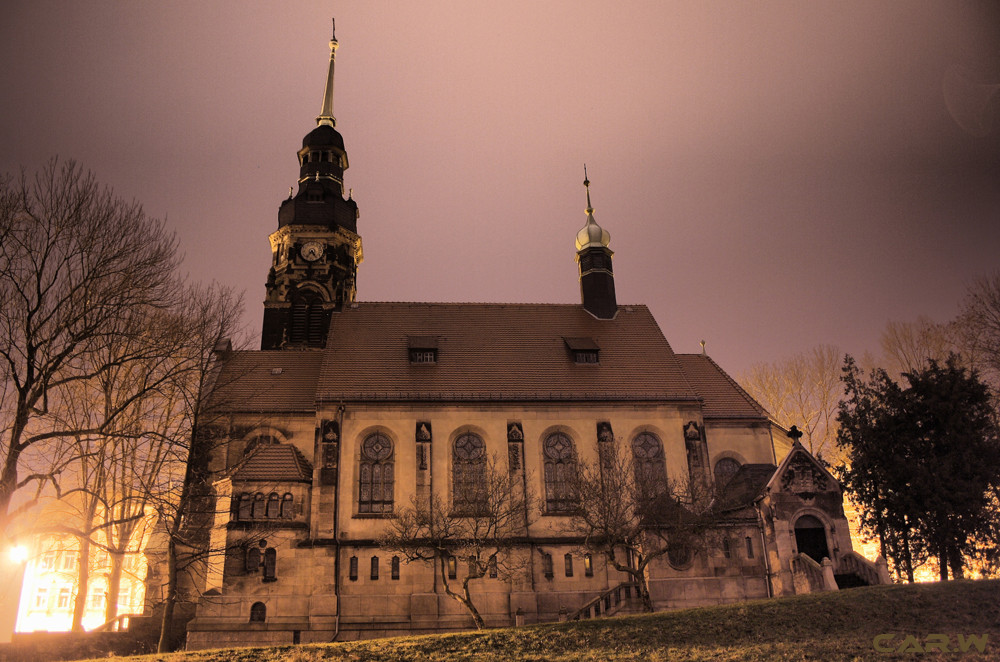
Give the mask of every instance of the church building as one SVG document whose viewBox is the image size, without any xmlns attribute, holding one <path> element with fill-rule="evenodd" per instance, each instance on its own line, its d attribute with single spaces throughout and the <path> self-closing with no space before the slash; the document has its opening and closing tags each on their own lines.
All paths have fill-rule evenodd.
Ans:
<svg viewBox="0 0 1000 662">
<path fill-rule="evenodd" d="M 565 276 L 579 278 L 581 301 L 573 304 L 393 303 L 357 301 L 356 285 L 363 256 L 358 204 L 344 192 L 348 155 L 333 113 L 334 64 L 338 43 L 334 37 L 321 113 L 298 151 L 298 189 L 279 205 L 277 229 L 269 236 L 272 258 L 267 276 L 260 350 L 221 351 L 214 400 L 225 408 L 224 423 L 208 455 L 213 521 L 203 543 L 215 551 L 189 587 L 197 602 L 187 633 L 188 648 L 309 642 L 467 629 L 474 624 L 465 608 L 446 595 L 431 563 L 407 560 L 378 543 L 395 512 L 435 496 L 450 504 L 459 485 L 493 457 L 538 500 L 518 544 L 527 562 L 518 578 L 484 577 L 471 586 L 486 625 L 505 626 L 596 616 L 628 610 L 615 591 L 629 580 L 566 531 L 572 508 L 566 476 L 597 459 L 599 443 L 616 443 L 670 480 L 698 480 L 714 489 L 720 514 L 716 531 L 688 554 L 665 555 L 648 566 L 649 594 L 656 609 L 717 604 L 883 581 L 882 568 L 853 552 L 839 482 L 797 442 L 796 430 L 785 430 L 706 354 L 675 354 L 646 306 L 617 303 L 610 235 L 596 220 L 586 179 L 586 221 L 575 237 L 576 274 L 568 263 Z M 460 562 L 447 568 L 457 578 L 467 571 Z"/>
</svg>

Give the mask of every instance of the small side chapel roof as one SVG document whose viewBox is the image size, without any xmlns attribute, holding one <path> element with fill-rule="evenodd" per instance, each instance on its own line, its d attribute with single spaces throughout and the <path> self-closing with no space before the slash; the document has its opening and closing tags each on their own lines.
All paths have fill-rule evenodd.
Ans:
<svg viewBox="0 0 1000 662">
<path fill-rule="evenodd" d="M 723 512 L 736 510 L 751 507 L 756 499 L 763 491 L 777 470 L 776 465 L 768 464 L 744 464 L 731 478 L 716 501 L 716 510 Z"/>
<path fill-rule="evenodd" d="M 233 481 L 299 482 L 312 482 L 312 465 L 294 445 L 279 443 L 259 445 L 231 476 Z"/>
<path fill-rule="evenodd" d="M 678 354 L 677 358 L 694 391 L 703 399 L 703 418 L 708 419 L 764 419 L 769 418 L 768 412 L 758 403 L 731 377 L 708 356 L 701 354 Z"/>
</svg>

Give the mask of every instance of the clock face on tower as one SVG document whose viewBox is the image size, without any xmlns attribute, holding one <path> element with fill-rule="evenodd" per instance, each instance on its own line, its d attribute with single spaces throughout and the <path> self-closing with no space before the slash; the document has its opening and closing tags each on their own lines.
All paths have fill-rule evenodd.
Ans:
<svg viewBox="0 0 1000 662">
<path fill-rule="evenodd" d="M 308 241 L 301 246 L 300 253 L 303 259 L 310 262 L 318 260 L 323 254 L 324 250 L 324 246 L 321 242 L 315 241 Z"/>
</svg>

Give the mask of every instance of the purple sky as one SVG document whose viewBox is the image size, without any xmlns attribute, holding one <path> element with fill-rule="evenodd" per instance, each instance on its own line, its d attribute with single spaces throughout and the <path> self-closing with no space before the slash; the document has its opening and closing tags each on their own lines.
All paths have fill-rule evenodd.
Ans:
<svg viewBox="0 0 1000 662">
<path fill-rule="evenodd" d="M 573 239 L 585 220 L 582 163 L 588 163 L 596 220 L 611 232 L 619 303 L 647 303 L 676 352 L 696 352 L 704 338 L 710 354 L 732 373 L 826 342 L 856 354 L 874 348 L 887 319 L 952 318 L 970 278 L 997 269 L 1000 245 L 1000 91 L 984 115 L 975 115 L 977 83 L 1000 84 L 1000 12 L 994 2 L 777 2 L 552 1 L 464 2 L 66 2 L 6 1 L 0 16 L 0 171 L 36 169 L 51 155 L 77 159 L 124 197 L 137 199 L 178 233 L 191 277 L 246 288 L 248 330 L 258 335 L 269 255 L 267 235 L 276 228 L 278 205 L 297 178 L 296 151 L 321 107 L 331 16 L 337 19 L 338 50 L 335 112 L 351 161 L 345 179 L 360 207 L 365 259 L 359 270 L 359 300 L 578 302 Z"/>
</svg>

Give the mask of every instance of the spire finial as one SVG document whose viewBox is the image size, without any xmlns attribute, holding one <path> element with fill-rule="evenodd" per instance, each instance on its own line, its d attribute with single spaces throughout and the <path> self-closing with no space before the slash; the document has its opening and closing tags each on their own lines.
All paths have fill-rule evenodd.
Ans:
<svg viewBox="0 0 1000 662">
<path fill-rule="evenodd" d="M 332 30 L 330 44 L 330 56 L 328 76 L 324 93 L 323 103 L 321 113 L 317 118 L 317 125 L 325 125 L 333 127 L 337 124 L 333 112 L 334 73 L 335 67 L 335 54 L 339 44 L 335 36 L 335 19 L 332 19 Z"/>
<path fill-rule="evenodd" d="M 585 178 L 584 182 L 583 182 L 586 189 L 587 201 L 587 206 L 586 213 L 591 216 L 594 210 L 592 206 L 590 198 L 589 185 L 590 185 L 589 178 L 587 174 L 587 169 L 586 164 L 584 164 Z"/>
</svg>

